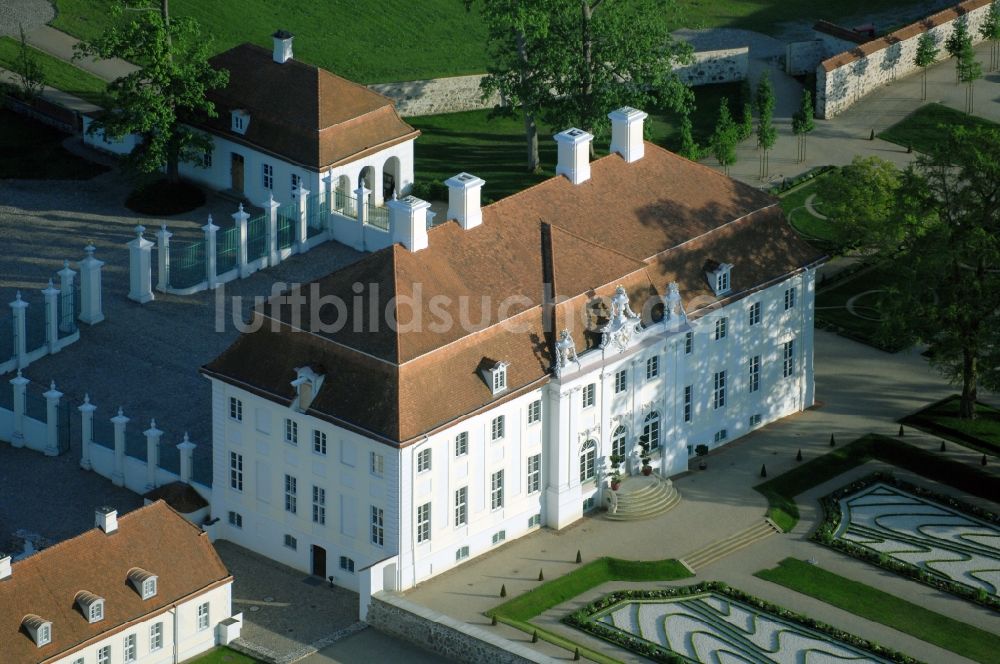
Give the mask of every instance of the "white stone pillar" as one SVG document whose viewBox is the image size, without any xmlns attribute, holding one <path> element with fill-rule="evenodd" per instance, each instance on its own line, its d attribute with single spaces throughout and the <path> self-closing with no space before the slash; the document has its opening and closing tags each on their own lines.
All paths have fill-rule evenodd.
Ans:
<svg viewBox="0 0 1000 664">
<path fill-rule="evenodd" d="M 129 251 L 129 263 L 130 287 L 128 298 L 141 304 L 147 303 L 155 298 L 152 292 L 151 267 L 151 251 L 154 243 L 144 238 L 143 233 L 146 229 L 141 225 L 135 226 L 136 238 L 128 243 Z"/>
<path fill-rule="evenodd" d="M 42 290 L 45 306 L 45 336 L 49 354 L 53 354 L 59 351 L 58 340 L 58 332 L 59 316 L 58 311 L 60 290 L 54 287 L 52 280 L 50 278 L 47 288 Z"/>
<path fill-rule="evenodd" d="M 335 186 L 335 180 L 332 167 L 330 167 L 327 172 L 322 178 L 326 184 L 327 198 L 326 203 L 328 212 L 332 214 L 335 210 L 336 199 Z"/>
<path fill-rule="evenodd" d="M 60 308 L 61 314 L 58 327 L 59 331 L 66 333 L 71 333 L 75 331 L 75 301 L 74 294 L 76 272 L 69 267 L 69 261 L 64 259 L 64 268 L 58 272 L 60 280 L 60 289 L 61 295 L 60 302 Z"/>
<path fill-rule="evenodd" d="M 90 325 L 96 324 L 104 320 L 102 305 L 102 284 L 101 269 L 104 263 L 94 257 L 95 247 L 89 244 L 85 249 L 86 257 L 80 262 L 81 274 L 81 309 L 79 320 Z"/>
<path fill-rule="evenodd" d="M 300 184 L 298 193 L 297 204 L 297 218 L 295 228 L 295 235 L 296 249 L 297 253 L 305 253 L 308 249 L 308 197 L 311 193 Z"/>
<path fill-rule="evenodd" d="M 265 205 L 265 212 L 267 216 L 268 242 L 268 265 L 272 267 L 280 264 L 280 253 L 278 247 L 278 217 L 277 213 L 280 205 L 273 197 L 273 193 L 269 193 L 269 198 Z"/>
<path fill-rule="evenodd" d="M 180 455 L 180 481 L 190 484 L 192 476 L 193 466 L 193 451 L 196 445 L 189 440 L 188 434 L 186 431 L 182 442 L 177 445 Z"/>
<path fill-rule="evenodd" d="M 150 426 L 144 433 L 147 444 L 147 481 L 145 489 L 147 492 L 156 488 L 156 473 L 159 463 L 159 443 L 163 432 L 156 427 L 155 419 L 151 419 Z"/>
<path fill-rule="evenodd" d="M 248 249 L 247 244 L 248 240 L 247 229 L 247 224 L 250 216 L 244 209 L 241 202 L 237 212 L 232 214 L 237 232 L 237 252 L 238 258 L 237 265 L 240 278 L 244 278 L 250 275 L 248 267 Z"/>
<path fill-rule="evenodd" d="M 56 389 L 54 381 L 50 383 L 50 389 L 43 394 L 46 401 L 47 409 L 46 413 L 47 419 L 47 433 L 46 446 L 44 452 L 45 456 L 57 456 L 59 452 L 58 449 L 59 427 L 58 416 L 58 405 L 63 394 Z"/>
<path fill-rule="evenodd" d="M 24 434 L 24 422 L 26 407 L 26 389 L 31 380 L 24 378 L 20 369 L 19 369 L 16 376 L 8 382 L 12 385 L 13 395 L 13 429 L 11 443 L 13 447 L 18 448 L 24 447 L 25 443 Z"/>
<path fill-rule="evenodd" d="M 214 225 L 213 220 L 209 214 L 207 222 L 202 228 L 205 235 L 205 255 L 206 277 L 209 289 L 214 289 L 217 285 L 217 255 L 216 251 L 218 226 Z"/>
<path fill-rule="evenodd" d="M 367 218 L 368 212 L 367 207 L 368 197 L 371 192 L 361 183 L 355 191 L 356 203 L 356 218 L 362 225 L 367 223 Z"/>
<path fill-rule="evenodd" d="M 26 315 L 28 303 L 22 300 L 20 291 L 17 291 L 15 300 L 10 303 L 13 318 L 12 318 L 14 345 L 14 356 L 19 369 L 27 367 Z"/>
<path fill-rule="evenodd" d="M 124 416 L 123 409 L 119 407 L 117 415 L 111 419 L 114 429 L 114 468 L 112 473 L 111 480 L 116 486 L 124 486 L 125 482 L 124 472 L 125 456 L 125 437 L 126 425 L 130 421 L 128 417 Z"/>
<path fill-rule="evenodd" d="M 168 231 L 165 222 L 156 234 L 157 242 L 158 270 L 158 277 L 157 290 L 161 292 L 165 292 L 169 286 L 170 272 L 170 240 L 172 233 Z"/>
<path fill-rule="evenodd" d="M 81 415 L 81 457 L 80 464 L 81 468 L 88 470 L 92 469 L 90 458 L 90 447 L 93 442 L 93 417 L 97 407 L 90 402 L 89 398 L 89 394 L 85 394 L 84 403 L 77 408 Z"/>
</svg>

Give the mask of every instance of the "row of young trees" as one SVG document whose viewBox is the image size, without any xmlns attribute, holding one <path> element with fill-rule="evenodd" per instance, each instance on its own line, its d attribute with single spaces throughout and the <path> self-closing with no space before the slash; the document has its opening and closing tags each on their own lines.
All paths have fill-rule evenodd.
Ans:
<svg viewBox="0 0 1000 664">
<path fill-rule="evenodd" d="M 956 82 L 967 84 L 966 97 L 966 113 L 972 113 L 974 104 L 974 83 L 983 76 L 982 66 L 976 58 L 967 22 L 964 18 L 956 21 L 952 32 L 944 43 L 944 48 L 950 57 L 956 58 Z M 979 29 L 980 37 L 991 42 L 991 54 L 989 72 L 1000 68 L 1000 0 L 995 0 L 991 4 L 984 20 Z M 929 67 L 935 63 L 941 49 L 935 36 L 929 31 L 923 33 L 919 39 L 913 62 L 922 69 L 922 99 L 927 100 L 927 72 Z"/>
</svg>

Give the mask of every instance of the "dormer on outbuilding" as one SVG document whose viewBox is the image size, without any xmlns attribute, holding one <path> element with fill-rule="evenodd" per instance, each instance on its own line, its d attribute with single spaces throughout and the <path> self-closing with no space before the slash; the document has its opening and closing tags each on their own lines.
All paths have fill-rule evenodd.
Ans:
<svg viewBox="0 0 1000 664">
<path fill-rule="evenodd" d="M 250 116 L 249 112 L 243 109 L 233 109 L 231 112 L 231 129 L 232 131 L 241 135 L 245 135 L 249 125 L 250 120 Z"/>
<path fill-rule="evenodd" d="M 706 262 L 705 269 L 705 274 L 710 286 L 717 298 L 730 292 L 731 288 L 731 272 L 733 265 L 726 263 L 719 263 L 711 260 Z"/>
<path fill-rule="evenodd" d="M 325 377 L 324 373 L 309 366 L 305 366 L 296 369 L 297 378 L 290 383 L 296 390 L 296 397 L 291 404 L 291 408 L 300 412 L 305 412 L 311 405 L 316 395 L 319 391 Z"/>
</svg>

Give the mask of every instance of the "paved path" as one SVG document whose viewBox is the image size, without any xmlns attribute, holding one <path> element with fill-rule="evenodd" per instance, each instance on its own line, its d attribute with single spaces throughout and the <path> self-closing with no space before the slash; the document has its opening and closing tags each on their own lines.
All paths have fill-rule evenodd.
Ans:
<svg viewBox="0 0 1000 664">
<path fill-rule="evenodd" d="M 133 72 L 138 68 L 134 65 L 124 60 L 116 58 L 99 60 L 89 57 L 74 59 L 75 53 L 74 47 L 80 42 L 76 38 L 47 25 L 43 25 L 26 32 L 26 41 L 32 46 L 56 57 L 71 62 L 76 66 L 106 81 L 111 81 Z"/>
</svg>

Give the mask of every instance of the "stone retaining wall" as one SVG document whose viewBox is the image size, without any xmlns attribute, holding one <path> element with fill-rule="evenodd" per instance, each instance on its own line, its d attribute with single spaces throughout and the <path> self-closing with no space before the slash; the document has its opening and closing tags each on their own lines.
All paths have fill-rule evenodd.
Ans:
<svg viewBox="0 0 1000 664">
<path fill-rule="evenodd" d="M 938 60 L 949 58 L 943 44 L 953 32 L 955 20 L 965 20 L 974 43 L 981 41 L 979 30 L 988 12 L 990 0 L 967 0 L 951 8 L 939 12 L 885 36 L 858 46 L 827 59 L 817 67 L 816 98 L 818 117 L 828 119 L 840 114 L 870 92 L 903 76 L 911 74 L 919 69 L 914 62 L 918 41 L 924 32 L 930 32 L 935 38 L 940 49 Z"/>
<path fill-rule="evenodd" d="M 482 664 L 554 664 L 555 660 L 518 643 L 512 642 L 495 635 L 484 629 L 469 625 L 411 602 L 394 594 L 378 593 L 372 597 L 366 620 L 368 624 L 390 635 L 415 644 L 454 661 Z"/>
<path fill-rule="evenodd" d="M 694 60 L 692 64 L 675 67 L 678 76 L 686 85 L 695 86 L 741 81 L 747 78 L 749 63 L 749 47 L 697 52 L 693 54 Z"/>
</svg>

